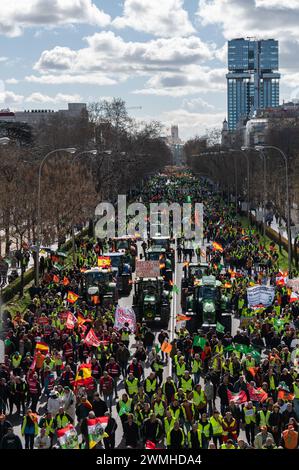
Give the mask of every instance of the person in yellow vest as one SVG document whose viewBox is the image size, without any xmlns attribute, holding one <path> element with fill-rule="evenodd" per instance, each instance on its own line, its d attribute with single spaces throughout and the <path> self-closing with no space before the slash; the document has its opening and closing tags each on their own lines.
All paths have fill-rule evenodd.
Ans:
<svg viewBox="0 0 299 470">
<path fill-rule="evenodd" d="M 180 404 L 184 401 L 186 397 L 186 393 L 184 392 L 182 388 L 179 388 L 177 392 L 175 393 L 174 397 Z"/>
<path fill-rule="evenodd" d="M 128 397 L 128 395 L 127 394 L 123 394 L 122 397 L 117 403 L 116 408 L 117 406 L 117 411 L 123 426 L 127 419 L 128 415 L 131 413 L 132 409 L 132 399 Z"/>
<path fill-rule="evenodd" d="M 179 359 L 177 364 L 176 365 L 175 371 L 177 380 L 179 382 L 181 378 L 184 374 L 187 369 L 185 361 L 183 356 L 182 355 Z"/>
<path fill-rule="evenodd" d="M 232 413 L 228 411 L 229 412 L 226 412 L 222 422 L 223 432 L 223 442 L 225 443 L 232 439 L 233 442 L 237 442 L 238 435 L 238 431 L 237 428 L 238 428 L 236 419 L 233 417 Z"/>
<path fill-rule="evenodd" d="M 213 350 L 213 354 L 218 354 L 216 355 L 222 356 L 224 353 L 224 348 L 222 344 L 221 340 L 218 340 L 218 341 Z"/>
<path fill-rule="evenodd" d="M 189 371 L 185 370 L 184 375 L 180 377 L 179 386 L 184 392 L 185 393 L 190 392 L 193 390 L 194 386 L 194 382 L 191 376 L 190 375 Z"/>
<path fill-rule="evenodd" d="M 145 391 L 146 393 L 149 397 L 150 398 L 153 396 L 156 391 L 158 386 L 156 376 L 157 375 L 153 372 L 151 372 L 149 376 L 146 378 L 145 383 Z"/>
<path fill-rule="evenodd" d="M 172 417 L 177 421 L 179 421 L 181 417 L 182 413 L 181 407 L 179 401 L 176 399 L 174 399 L 174 400 L 170 406 L 169 406 L 167 411 L 169 411 Z"/>
<path fill-rule="evenodd" d="M 153 403 L 153 409 L 156 416 L 163 422 L 166 410 L 166 405 L 165 401 L 162 400 L 160 396 L 159 395 Z"/>
<path fill-rule="evenodd" d="M 196 385 L 200 382 L 200 378 L 202 369 L 202 362 L 198 353 L 196 353 L 192 361 L 191 366 L 192 367 L 191 371 L 193 375 L 194 385 Z"/>
<path fill-rule="evenodd" d="M 213 442 L 216 448 L 217 448 L 217 444 L 221 445 L 222 443 L 223 430 L 222 423 L 223 419 L 222 416 L 218 410 L 214 410 L 213 414 L 209 421 L 211 425 L 212 436 Z"/>
<path fill-rule="evenodd" d="M 245 404 L 242 411 L 242 418 L 243 422 L 245 425 L 245 432 L 247 441 L 249 445 L 253 445 L 254 444 L 255 432 L 256 423 L 257 419 L 256 414 L 256 409 L 251 401 L 250 401 L 246 403 Z"/>
<path fill-rule="evenodd" d="M 174 423 L 178 420 L 173 417 L 171 412 L 168 409 L 162 422 L 163 424 L 164 431 L 165 437 L 166 438 L 171 430 L 173 429 L 174 425 Z"/>
<path fill-rule="evenodd" d="M 193 450 L 194 449 L 202 449 L 202 431 L 198 424 L 196 423 L 195 422 L 192 426 L 192 429 L 188 432 L 187 436 L 188 442 L 188 447 Z"/>
<path fill-rule="evenodd" d="M 174 426 L 169 432 L 167 436 L 167 448 L 170 449 L 177 451 L 177 450 L 182 449 L 184 448 L 185 440 L 185 435 L 183 430 L 180 426 L 180 424 L 177 420 L 174 424 Z"/>
<path fill-rule="evenodd" d="M 271 412 L 268 408 L 266 403 L 264 403 L 262 404 L 262 408 L 257 414 L 257 425 L 260 427 L 266 427 L 268 430 L 269 428 L 269 419 Z"/>
<path fill-rule="evenodd" d="M 21 369 L 22 355 L 17 351 L 12 355 L 11 360 L 11 362 L 13 370 L 13 374 L 16 376 L 20 376 L 21 374 Z"/>
<path fill-rule="evenodd" d="M 212 432 L 212 428 L 207 413 L 202 413 L 201 418 L 198 424 L 199 429 L 201 430 L 202 440 L 202 448 L 207 450 L 209 442 L 211 438 Z"/>
<path fill-rule="evenodd" d="M 127 379 L 125 381 L 125 388 L 127 393 L 130 398 L 132 398 L 138 393 L 138 389 L 139 383 L 138 379 L 135 377 L 134 376 L 132 372 L 130 372 Z"/>
<path fill-rule="evenodd" d="M 207 411 L 207 398 L 205 393 L 203 389 L 202 388 L 201 384 L 197 384 L 193 392 L 193 402 L 195 406 L 197 413 L 197 419 L 199 416 L 199 414 L 204 413 Z"/>
<path fill-rule="evenodd" d="M 55 420 L 51 413 L 49 412 L 47 412 L 45 416 L 40 419 L 39 423 L 39 427 L 41 428 L 45 428 L 46 434 L 48 437 L 49 435 L 51 445 L 52 447 L 53 443 L 54 436 L 56 429 L 56 425 Z"/>
<path fill-rule="evenodd" d="M 298 418 L 299 416 L 299 377 L 297 377 L 295 381 L 293 383 L 294 398 L 293 402 L 294 406 L 294 410 Z"/>
<path fill-rule="evenodd" d="M 223 443 L 220 447 L 220 449 L 228 449 L 235 450 L 236 448 L 232 439 L 228 439 L 226 443 Z"/>
</svg>

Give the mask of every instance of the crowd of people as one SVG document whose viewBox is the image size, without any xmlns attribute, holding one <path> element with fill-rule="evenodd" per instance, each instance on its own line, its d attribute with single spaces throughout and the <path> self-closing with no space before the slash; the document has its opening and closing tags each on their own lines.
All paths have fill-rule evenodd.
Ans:
<svg viewBox="0 0 299 470">
<path fill-rule="evenodd" d="M 173 184 L 166 185 L 163 177 L 154 178 L 144 191 L 143 198 L 148 201 L 184 201 L 187 197 L 205 204 L 204 234 L 208 245 L 206 252 L 209 270 L 222 284 L 221 292 L 227 306 L 241 322 L 237 333 L 211 328 L 207 331 L 189 331 L 188 322 L 177 324 L 177 333 L 167 353 L 163 346 L 169 342 L 168 331 L 160 330 L 156 335 L 146 323 L 137 324 L 134 334 L 126 322 L 119 330 L 114 325 L 114 307 L 97 306 L 82 295 L 82 281 L 85 270 L 96 262 L 98 254 L 109 250 L 109 243 L 78 237 L 76 265 L 57 268 L 55 262 L 46 264 L 39 288 L 31 290 L 31 298 L 25 311 L 6 316 L 5 358 L 0 367 L 0 449 L 47 449 L 59 447 L 58 432 L 72 424 L 78 433 L 80 448 L 90 448 L 88 421 L 96 418 L 107 417 L 104 436 L 95 445 L 115 449 L 117 431 L 122 437 L 121 446 L 129 448 L 210 449 L 298 449 L 299 403 L 299 302 L 287 285 L 287 274 L 279 270 L 279 256 L 274 243 L 267 249 L 261 237 L 251 227 L 243 228 L 232 208 L 214 192 L 209 184 L 186 175 L 169 179 Z M 249 308 L 247 298 L 247 288 L 254 285 L 275 286 L 275 297 L 271 305 Z M 96 347 L 86 341 L 86 336 L 92 330 L 100 344 Z M 179 266 L 187 262 L 187 253 L 183 253 Z M 75 302 L 68 301 L 70 290 L 77 298 Z M 74 317 L 73 325 L 66 321 L 70 312 Z M 193 260 L 201 255 L 195 248 Z M 21 426 L 21 439 L 16 430 L 16 426 Z M 85 369 L 91 373 L 87 380 L 84 374 Z M 172 374 L 167 373 L 170 362 Z"/>
</svg>

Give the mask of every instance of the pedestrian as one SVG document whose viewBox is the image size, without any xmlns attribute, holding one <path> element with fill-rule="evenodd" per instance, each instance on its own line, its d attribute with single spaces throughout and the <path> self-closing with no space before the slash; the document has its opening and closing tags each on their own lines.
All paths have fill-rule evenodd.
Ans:
<svg viewBox="0 0 299 470">
<path fill-rule="evenodd" d="M 34 440 L 38 433 L 37 414 L 33 413 L 31 409 L 28 409 L 23 419 L 21 431 L 25 439 L 25 449 L 31 449 L 31 451 L 34 447 Z"/>
<path fill-rule="evenodd" d="M 7 432 L 2 438 L 0 441 L 0 449 L 5 450 L 16 450 L 23 449 L 22 443 L 20 437 L 15 434 L 12 426 L 8 427 Z"/>
<path fill-rule="evenodd" d="M 105 429 L 105 432 L 108 436 L 104 438 L 104 445 L 106 450 L 113 450 L 115 447 L 115 434 L 118 426 L 115 419 L 110 415 L 112 414 L 107 411 L 105 414 L 106 417 L 108 417 L 108 421 L 107 425 Z"/>
</svg>

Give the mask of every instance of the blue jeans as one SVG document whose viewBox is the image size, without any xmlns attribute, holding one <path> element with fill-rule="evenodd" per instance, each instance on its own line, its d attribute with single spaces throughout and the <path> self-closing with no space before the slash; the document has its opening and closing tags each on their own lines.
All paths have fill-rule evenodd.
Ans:
<svg viewBox="0 0 299 470">
<path fill-rule="evenodd" d="M 105 403 L 106 403 L 106 405 L 110 410 L 111 412 L 112 408 L 113 396 L 113 391 L 111 394 L 107 395 L 105 394 L 103 395 Z"/>
</svg>

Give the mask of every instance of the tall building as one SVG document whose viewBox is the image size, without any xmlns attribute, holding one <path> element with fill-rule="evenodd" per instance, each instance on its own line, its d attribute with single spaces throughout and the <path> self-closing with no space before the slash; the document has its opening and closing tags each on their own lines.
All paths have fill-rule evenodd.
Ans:
<svg viewBox="0 0 299 470">
<path fill-rule="evenodd" d="M 279 86 L 280 74 L 277 72 L 279 68 L 279 58 L 278 41 L 273 39 L 265 40 L 246 39 L 242 38 L 232 40 L 228 42 L 228 72 L 227 76 L 228 104 L 228 126 L 230 131 L 236 130 L 238 124 L 241 120 L 245 120 L 252 116 L 254 112 L 260 109 L 279 106 Z"/>
</svg>

